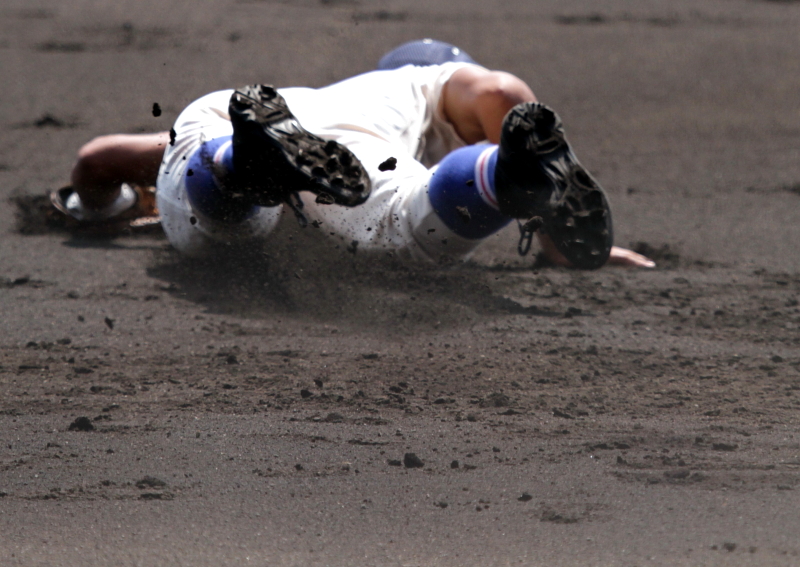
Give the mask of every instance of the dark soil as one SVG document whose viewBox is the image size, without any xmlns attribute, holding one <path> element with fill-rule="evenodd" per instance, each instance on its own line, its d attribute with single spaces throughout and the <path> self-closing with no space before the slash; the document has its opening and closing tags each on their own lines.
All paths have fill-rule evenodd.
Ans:
<svg viewBox="0 0 800 567">
<path fill-rule="evenodd" d="M 797 2 L 709 0 L 661 4 L 596 3 L 462 2 L 457 10 L 445 2 L 267 1 L 179 5 L 174 2 L 44 3 L 10 0 L 0 8 L 0 60 L 7 75 L 0 98 L 0 228 L 0 502 L 0 565 L 126 565 L 794 565 L 800 561 L 798 498 L 800 491 L 800 193 L 800 116 L 797 112 L 800 13 Z M 452 266 L 410 265 L 323 238 L 320 230 L 287 217 L 264 249 L 223 251 L 207 261 L 186 260 L 172 251 L 157 227 L 119 235 L 78 232 L 49 212 L 47 192 L 65 184 L 77 150 L 94 136 L 112 132 L 167 131 L 186 104 L 209 91 L 257 82 L 320 86 L 372 68 L 383 52 L 401 41 L 428 36 L 451 41 L 490 67 L 509 69 L 531 83 L 540 99 L 558 110 L 581 161 L 606 188 L 614 210 L 616 240 L 656 259 L 656 270 L 565 271 L 516 254 L 518 231 L 514 226 L 487 241 L 470 262 Z"/>
</svg>

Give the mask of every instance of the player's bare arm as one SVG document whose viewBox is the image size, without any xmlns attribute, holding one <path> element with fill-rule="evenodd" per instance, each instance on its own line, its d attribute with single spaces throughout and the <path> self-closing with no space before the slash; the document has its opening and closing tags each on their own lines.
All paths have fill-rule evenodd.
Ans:
<svg viewBox="0 0 800 567">
<path fill-rule="evenodd" d="M 86 208 L 100 210 L 112 203 L 119 195 L 121 183 L 149 186 L 155 185 L 159 167 L 162 160 L 165 148 L 169 141 L 169 132 L 151 134 L 116 134 L 97 137 L 81 147 L 71 174 L 71 182 Z"/>
<path fill-rule="evenodd" d="M 536 96 L 525 82 L 513 75 L 502 71 L 490 71 L 477 66 L 471 66 L 460 69 L 454 73 L 445 86 L 443 97 L 443 112 L 465 142 L 472 144 L 487 140 L 492 143 L 499 143 L 503 119 L 514 106 L 524 102 L 536 102 Z"/>
</svg>

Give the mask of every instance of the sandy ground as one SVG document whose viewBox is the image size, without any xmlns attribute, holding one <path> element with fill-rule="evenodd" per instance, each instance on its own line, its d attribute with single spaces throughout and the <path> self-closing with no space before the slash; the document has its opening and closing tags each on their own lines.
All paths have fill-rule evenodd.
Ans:
<svg viewBox="0 0 800 567">
<path fill-rule="evenodd" d="M 800 2 L 764 0 L 495 2 L 308 0 L 179 1 L 5 0 L 0 7 L 0 198 L 0 462 L 0 564 L 12 566 L 429 565 L 800 565 L 800 253 Z M 30 199 L 65 183 L 78 146 L 100 133 L 166 130 L 186 103 L 209 91 L 255 82 L 319 86 L 371 68 L 383 52 L 402 41 L 428 36 L 456 43 L 486 65 L 515 72 L 562 115 L 576 151 L 607 189 L 614 209 L 618 243 L 646 251 L 660 263 L 655 271 L 605 268 L 591 274 L 545 267 L 516 256 L 514 227 L 489 240 L 470 263 L 454 267 L 415 266 L 349 253 L 288 218 L 268 248 L 198 263 L 178 258 L 158 232 L 103 239 L 24 227 L 13 199 Z M 150 113 L 155 101 L 165 110 L 158 119 Z"/>
</svg>

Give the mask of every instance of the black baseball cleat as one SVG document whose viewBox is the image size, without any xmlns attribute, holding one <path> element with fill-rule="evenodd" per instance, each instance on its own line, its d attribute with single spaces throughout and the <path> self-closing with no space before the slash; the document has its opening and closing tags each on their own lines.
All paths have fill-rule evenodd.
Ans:
<svg viewBox="0 0 800 567">
<path fill-rule="evenodd" d="M 233 126 L 233 158 L 235 190 L 257 206 L 275 206 L 283 202 L 296 206 L 289 198 L 298 191 L 307 190 L 317 194 L 317 202 L 328 204 L 334 203 L 350 207 L 359 205 L 368 199 L 371 188 L 369 177 L 358 158 L 344 146 L 334 141 L 326 141 L 306 131 L 292 113 L 284 99 L 273 87 L 265 85 L 253 85 L 237 89 L 230 98 L 229 113 Z"/>
<path fill-rule="evenodd" d="M 558 250 L 578 269 L 595 269 L 601 267 L 608 259 L 613 242 L 613 233 L 611 211 L 604 191 L 577 159 L 566 139 L 560 118 L 553 110 L 539 103 L 523 103 L 515 107 L 504 117 L 495 176 L 497 198 L 501 212 L 518 219 L 541 217 L 541 221 L 530 221 L 525 227 L 535 227 L 540 224 L 543 232 L 550 236 Z"/>
</svg>

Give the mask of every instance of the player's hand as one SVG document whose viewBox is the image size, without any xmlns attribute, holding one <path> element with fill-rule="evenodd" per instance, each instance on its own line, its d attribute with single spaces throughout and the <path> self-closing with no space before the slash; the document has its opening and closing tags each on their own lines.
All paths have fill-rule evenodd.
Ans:
<svg viewBox="0 0 800 567">
<path fill-rule="evenodd" d="M 607 263 L 613 265 L 617 265 L 633 267 L 648 268 L 655 268 L 655 262 L 648 258 L 631 250 L 614 246 L 611 249 Z"/>
<path fill-rule="evenodd" d="M 655 262 L 648 258 L 631 250 L 619 247 L 612 246 L 607 264 L 632 267 L 647 268 L 653 268 L 656 266 Z M 544 255 L 549 261 L 558 266 L 571 267 L 570 263 L 557 249 L 551 238 L 538 230 L 537 235 Z"/>
</svg>

